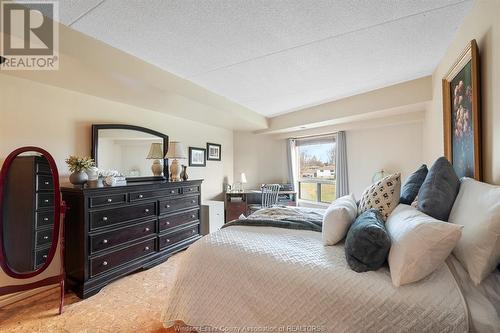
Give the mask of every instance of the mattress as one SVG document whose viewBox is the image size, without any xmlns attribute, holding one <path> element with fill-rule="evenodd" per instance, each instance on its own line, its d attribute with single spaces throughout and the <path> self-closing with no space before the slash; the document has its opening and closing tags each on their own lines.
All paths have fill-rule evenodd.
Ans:
<svg viewBox="0 0 500 333">
<path fill-rule="evenodd" d="M 457 259 L 452 254 L 448 259 L 448 263 L 454 272 L 456 278 L 459 283 L 469 309 L 471 324 L 471 332 L 486 333 L 496 333 L 500 332 L 500 271 L 496 270 L 485 279 L 480 285 L 476 286 L 471 280 L 467 272 Z"/>
<path fill-rule="evenodd" d="M 184 256 L 172 289 L 169 294 L 163 320 L 166 326 L 170 326 L 175 320 L 182 320 L 187 324 L 198 328 L 211 327 L 225 331 L 233 329 L 266 332 L 282 331 L 377 332 L 467 332 L 469 328 L 468 311 L 458 284 L 448 266 L 444 265 L 422 281 L 397 288 L 392 285 L 388 267 L 371 272 L 357 273 L 351 270 L 346 263 L 343 245 L 323 246 L 319 232 L 268 227 L 233 226 L 206 236 L 190 247 Z"/>
</svg>

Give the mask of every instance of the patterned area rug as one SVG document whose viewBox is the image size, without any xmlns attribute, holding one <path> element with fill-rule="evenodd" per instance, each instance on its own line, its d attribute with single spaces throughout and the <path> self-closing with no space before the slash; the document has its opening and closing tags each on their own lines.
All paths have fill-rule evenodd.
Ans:
<svg viewBox="0 0 500 333">
<path fill-rule="evenodd" d="M 31 332 L 69 332 L 73 333 L 114 332 L 153 332 L 157 333 L 175 331 L 174 329 L 167 330 L 162 327 L 161 319 L 167 297 L 168 290 L 172 283 L 177 270 L 178 265 L 182 258 L 182 252 L 171 257 L 168 261 L 148 270 L 127 276 L 107 286 L 96 295 L 85 300 L 81 300 L 73 293 L 67 294 L 65 298 L 65 306 L 63 315 L 58 316 L 58 305 L 59 289 L 55 288 L 36 295 L 25 300 L 0 308 L 0 332 L 20 333 Z"/>
</svg>

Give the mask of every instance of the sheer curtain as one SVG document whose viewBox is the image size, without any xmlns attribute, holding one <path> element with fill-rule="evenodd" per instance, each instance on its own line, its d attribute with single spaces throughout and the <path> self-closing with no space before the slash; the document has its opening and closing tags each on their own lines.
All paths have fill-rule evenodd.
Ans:
<svg viewBox="0 0 500 333">
<path fill-rule="evenodd" d="M 289 180 L 292 185 L 294 190 L 298 190 L 298 168 L 297 164 L 296 147 L 296 140 L 292 138 L 288 139 L 287 140 L 287 149 L 288 155 L 287 153 L 288 161 L 288 166 Z"/>
<path fill-rule="evenodd" d="M 337 142 L 336 165 L 336 194 L 337 198 L 344 196 L 349 194 L 348 178 L 347 157 L 346 140 L 346 136 L 344 131 L 337 132 Z"/>
</svg>

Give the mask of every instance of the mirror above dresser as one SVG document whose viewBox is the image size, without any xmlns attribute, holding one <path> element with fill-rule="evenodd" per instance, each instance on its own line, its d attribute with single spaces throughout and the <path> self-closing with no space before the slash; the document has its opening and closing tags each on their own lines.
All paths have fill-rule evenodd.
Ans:
<svg viewBox="0 0 500 333">
<path fill-rule="evenodd" d="M 96 124 L 92 126 L 92 157 L 100 170 L 114 170 L 126 177 L 128 181 L 163 180 L 169 177 L 167 169 L 168 162 L 165 158 L 168 148 L 168 136 L 164 134 L 150 129 L 132 125 L 114 124 Z"/>
</svg>

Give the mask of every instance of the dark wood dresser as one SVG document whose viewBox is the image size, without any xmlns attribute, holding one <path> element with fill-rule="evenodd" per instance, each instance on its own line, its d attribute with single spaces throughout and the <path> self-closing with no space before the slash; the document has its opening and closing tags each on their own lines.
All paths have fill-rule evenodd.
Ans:
<svg viewBox="0 0 500 333">
<path fill-rule="evenodd" d="M 4 223 L 4 233 L 10 236 L 5 239 L 5 250 L 8 255 L 9 264 L 19 272 L 33 271 L 45 263 L 52 241 L 52 233 L 54 221 L 54 195 L 53 182 L 50 167 L 46 159 L 39 156 L 18 156 L 12 163 L 6 185 L 6 190 L 4 221 L 16 221 L 16 223 Z M 20 251 L 19 246 L 30 247 L 30 251 Z"/>
<path fill-rule="evenodd" d="M 173 254 L 186 248 L 200 238 L 200 197 L 202 180 L 178 182 L 157 181 L 149 182 L 134 182 L 119 186 L 87 185 L 83 187 L 71 186 L 61 187 L 63 198 L 67 205 L 65 233 L 65 264 L 67 285 L 81 298 L 86 298 L 95 294 L 108 283 L 137 270 L 146 269 L 164 261 Z"/>
</svg>

